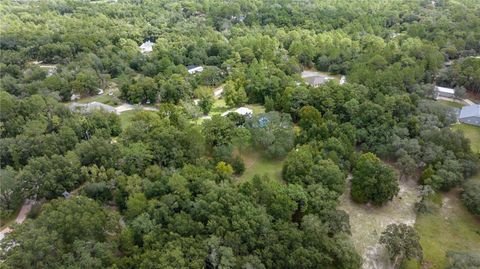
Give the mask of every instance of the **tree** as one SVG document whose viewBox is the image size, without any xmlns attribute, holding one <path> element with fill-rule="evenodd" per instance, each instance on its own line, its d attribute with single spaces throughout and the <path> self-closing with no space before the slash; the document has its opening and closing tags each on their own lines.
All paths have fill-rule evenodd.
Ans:
<svg viewBox="0 0 480 269">
<path fill-rule="evenodd" d="M 234 81 L 228 80 L 223 87 L 223 96 L 227 105 L 228 106 L 233 107 L 237 107 L 241 106 L 247 102 L 248 100 L 245 90 L 242 86 L 238 86 Z"/>
<path fill-rule="evenodd" d="M 365 153 L 360 156 L 353 170 L 352 185 L 351 193 L 352 197 L 355 201 L 363 203 L 371 201 L 374 205 L 381 205 L 390 200 L 398 193 L 399 189 L 398 183 L 395 172 L 392 168 L 385 164 L 377 157 L 372 153 Z"/>
<path fill-rule="evenodd" d="M 47 198 L 51 199 L 59 196 L 65 191 L 73 190 L 78 184 L 86 180 L 80 172 L 81 165 L 77 155 L 70 151 L 66 156 L 58 155 L 54 155 L 51 157 L 43 157 L 31 158 L 28 163 L 20 172 L 17 179 L 22 188 L 23 196 L 35 199 Z"/>
<path fill-rule="evenodd" d="M 2 252 L 1 256 L 7 268 L 58 268 L 84 265 L 90 268 L 104 268 L 112 265 L 117 245 L 116 237 L 119 230 L 119 217 L 117 213 L 103 208 L 93 200 L 82 196 L 77 196 L 70 199 L 63 198 L 52 201 L 44 206 L 41 214 L 37 219 L 27 221 L 13 230 L 1 243 Z"/>
<path fill-rule="evenodd" d="M 112 143 L 108 140 L 96 137 L 94 137 L 89 140 L 84 141 L 76 146 L 75 151 L 81 161 L 82 165 L 88 165 L 95 164 L 98 166 L 103 166 L 107 168 L 112 167 L 116 164 L 117 158 L 118 160 L 120 151 L 117 145 Z"/>
<path fill-rule="evenodd" d="M 202 110 L 205 115 L 208 114 L 212 107 L 214 103 L 214 98 L 211 89 L 210 89 L 206 87 L 200 87 L 195 90 L 195 94 L 196 96 L 199 100 L 198 104 Z"/>
<path fill-rule="evenodd" d="M 480 215 L 480 183 L 477 181 L 472 179 L 466 182 L 463 187 L 463 192 L 461 196 L 461 198 L 463 202 L 470 212 L 471 212 L 476 215 Z"/>
<path fill-rule="evenodd" d="M 144 194 L 142 193 L 133 193 L 128 199 L 126 203 L 127 209 L 126 213 L 125 213 L 127 218 L 131 220 L 132 219 L 144 212 L 148 205 L 147 200 Z"/>
<path fill-rule="evenodd" d="M 251 133 L 253 145 L 263 150 L 268 157 L 279 158 L 284 156 L 293 148 L 295 135 L 291 121 L 291 117 L 287 114 L 283 114 L 276 112 L 270 112 L 254 116 L 248 120 L 246 125 Z"/>
<path fill-rule="evenodd" d="M 379 241 L 382 244 L 386 246 L 388 252 L 394 268 L 398 268 L 404 259 L 416 259 L 420 261 L 423 259 L 423 253 L 422 248 L 419 242 L 419 236 L 413 227 L 409 226 L 405 224 L 390 224 L 382 234 Z"/>
<path fill-rule="evenodd" d="M 203 133 L 206 139 L 207 145 L 211 147 L 223 146 L 231 144 L 232 139 L 234 134 L 234 129 L 235 127 L 232 121 L 231 122 L 228 118 L 217 115 L 214 115 L 211 120 L 208 120 L 203 123 Z"/>
<path fill-rule="evenodd" d="M 236 127 L 233 133 L 232 142 L 238 149 L 239 155 L 241 156 L 243 150 L 250 145 L 251 139 L 251 135 L 247 128 L 240 127 Z"/>
<path fill-rule="evenodd" d="M 87 69 L 87 70 L 82 71 L 77 74 L 75 79 L 71 84 L 74 91 L 79 93 L 82 95 L 94 95 L 98 93 L 98 90 L 100 86 L 100 83 L 97 74 L 92 70 Z"/>
</svg>

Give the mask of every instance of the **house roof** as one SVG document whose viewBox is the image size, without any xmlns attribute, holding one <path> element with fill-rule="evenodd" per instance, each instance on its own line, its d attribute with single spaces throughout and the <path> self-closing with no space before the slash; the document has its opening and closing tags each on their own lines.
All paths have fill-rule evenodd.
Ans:
<svg viewBox="0 0 480 269">
<path fill-rule="evenodd" d="M 333 78 L 326 76 L 313 76 L 311 77 L 306 77 L 305 79 L 308 84 L 313 85 L 319 85 L 327 82 Z"/>
<path fill-rule="evenodd" d="M 70 105 L 70 109 L 74 111 L 90 112 L 94 110 L 104 110 L 108 112 L 116 112 L 116 110 L 114 107 L 98 102 L 92 102 L 85 104 L 77 103 L 73 103 Z"/>
<path fill-rule="evenodd" d="M 447 93 L 451 94 L 455 94 L 455 89 L 449 88 L 444 87 L 436 86 L 436 90 L 439 92 Z"/>
<path fill-rule="evenodd" d="M 202 70 L 205 69 L 201 66 L 187 66 L 188 72 L 191 74 L 198 72 L 204 71 Z"/>
<path fill-rule="evenodd" d="M 139 47 L 142 52 L 149 52 L 153 51 L 153 46 L 156 44 L 150 41 L 147 41 L 145 42 L 141 45 Z"/>
<path fill-rule="evenodd" d="M 235 112 L 239 114 L 244 116 L 248 115 L 252 115 L 253 114 L 253 110 L 246 107 L 240 107 L 233 111 L 227 111 L 222 114 L 222 116 L 225 116 L 229 114 L 230 113 Z"/>
<path fill-rule="evenodd" d="M 480 117 L 480 104 L 474 104 L 476 105 L 471 105 L 462 107 L 459 118 L 462 119 L 462 118 L 475 117 Z"/>
</svg>

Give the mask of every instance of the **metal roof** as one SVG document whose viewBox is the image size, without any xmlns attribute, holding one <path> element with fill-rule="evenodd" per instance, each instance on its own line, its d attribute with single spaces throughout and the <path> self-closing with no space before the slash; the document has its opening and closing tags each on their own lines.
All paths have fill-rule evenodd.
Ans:
<svg viewBox="0 0 480 269">
<path fill-rule="evenodd" d="M 480 117 L 480 104 L 478 104 L 474 105 L 466 106 L 462 107 L 459 118 L 462 119 L 462 118 L 473 117 Z"/>
<path fill-rule="evenodd" d="M 455 89 L 449 88 L 444 87 L 436 86 L 436 90 L 440 92 L 452 94 L 455 94 Z"/>
</svg>

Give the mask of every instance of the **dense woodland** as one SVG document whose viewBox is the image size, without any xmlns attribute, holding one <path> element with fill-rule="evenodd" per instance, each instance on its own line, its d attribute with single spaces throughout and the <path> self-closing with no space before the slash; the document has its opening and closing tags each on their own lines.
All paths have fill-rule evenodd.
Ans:
<svg viewBox="0 0 480 269">
<path fill-rule="evenodd" d="M 469 140 L 448 127 L 456 121 L 454 112 L 432 100 L 434 84 L 462 88 L 469 94 L 480 94 L 480 16 L 478 0 L 401 1 L 346 1 L 217 1 L 120 1 L 2 1 L 0 10 L 2 18 L 0 45 L 1 53 L 0 133 L 1 217 L 7 218 L 16 212 L 26 198 L 37 201 L 27 221 L 13 230 L 1 243 L 2 268 L 360 268 L 363 260 L 352 246 L 348 213 L 337 209 L 339 198 L 348 185 L 347 176 L 351 175 L 351 197 L 357 202 L 382 206 L 399 192 L 398 180 L 418 179 L 426 195 L 462 186 L 479 169 L 479 154 L 471 151 Z M 106 112 L 74 113 L 64 103 L 74 95 L 90 96 L 107 87 L 113 81 L 117 82 L 123 102 L 157 104 L 159 113 L 139 112 L 128 127 L 122 128 L 118 115 Z M 225 117 L 216 116 L 197 125 L 192 101 L 199 97 L 202 113 L 208 113 L 213 103 L 210 88 L 225 84 L 224 97 L 228 105 L 261 104 L 267 111 L 249 118 L 233 113 Z M 246 170 L 241 153 L 252 147 L 268 158 L 284 160 L 281 182 L 260 174 L 241 184 L 235 179 Z M 305 67 L 347 76 L 348 83 L 341 85 L 333 81 L 317 88 L 305 84 L 299 74 Z M 480 214 L 480 183 L 468 182 L 462 197 L 472 214 Z M 143 55 L 137 47 L 147 40 L 154 42 L 153 52 Z M 389 242 L 389 233 L 413 233 L 405 227 L 391 227 L 382 240 Z M 204 72 L 193 75 L 186 71 L 190 65 L 205 66 Z M 423 199 L 418 205 L 419 212 L 429 212 L 429 199 Z M 40 63 L 56 64 L 56 73 L 50 74 Z M 400 257 L 422 259 L 414 236 L 418 250 Z M 68 200 L 62 196 L 65 191 L 73 193 Z M 391 259 L 399 260 L 395 247 Z M 443 64 L 453 60 L 451 67 Z"/>
</svg>

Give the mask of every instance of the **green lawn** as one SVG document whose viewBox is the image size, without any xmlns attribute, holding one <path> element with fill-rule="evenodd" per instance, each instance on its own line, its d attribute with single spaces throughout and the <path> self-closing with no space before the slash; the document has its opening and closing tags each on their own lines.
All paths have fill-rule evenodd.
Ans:
<svg viewBox="0 0 480 269">
<path fill-rule="evenodd" d="M 469 213 L 460 200 L 458 191 L 452 191 L 445 194 L 437 194 L 437 198 L 439 209 L 435 212 L 431 214 L 422 214 L 418 215 L 415 226 L 420 235 L 420 240 L 424 253 L 424 261 L 429 264 L 431 269 L 442 269 L 447 267 L 448 263 L 446 256 L 447 251 L 452 250 L 480 253 L 480 220 Z M 411 262 L 404 268 L 413 269 L 421 268 L 415 263 Z"/>
<path fill-rule="evenodd" d="M 445 100 L 438 100 L 438 102 L 446 106 L 452 107 L 455 108 L 463 108 L 461 107 L 465 106 L 459 103 Z"/>
<path fill-rule="evenodd" d="M 123 112 L 119 115 L 122 128 L 125 129 L 131 122 L 136 113 L 138 113 L 141 111 L 143 111 L 147 113 L 156 113 L 155 111 L 143 110 L 129 110 L 131 111 L 127 111 Z"/>
<path fill-rule="evenodd" d="M 463 131 L 465 136 L 469 139 L 471 143 L 471 147 L 474 152 L 480 152 L 480 127 L 461 123 L 462 124 L 457 124 L 453 126 L 454 131 L 455 130 L 459 130 Z"/>
<path fill-rule="evenodd" d="M 209 114 L 207 115 L 211 116 L 216 115 L 220 115 L 228 110 L 230 110 L 229 109 L 226 104 L 224 99 L 216 99 L 214 103 L 212 109 L 211 109 Z"/>
<path fill-rule="evenodd" d="M 281 172 L 283 164 L 283 160 L 274 160 L 263 157 L 260 153 L 249 150 L 242 154 L 242 157 L 245 163 L 246 170 L 243 175 L 238 178 L 238 182 L 244 182 L 252 179 L 256 175 L 260 175 L 262 176 L 266 174 L 271 178 L 281 181 Z"/>
</svg>

